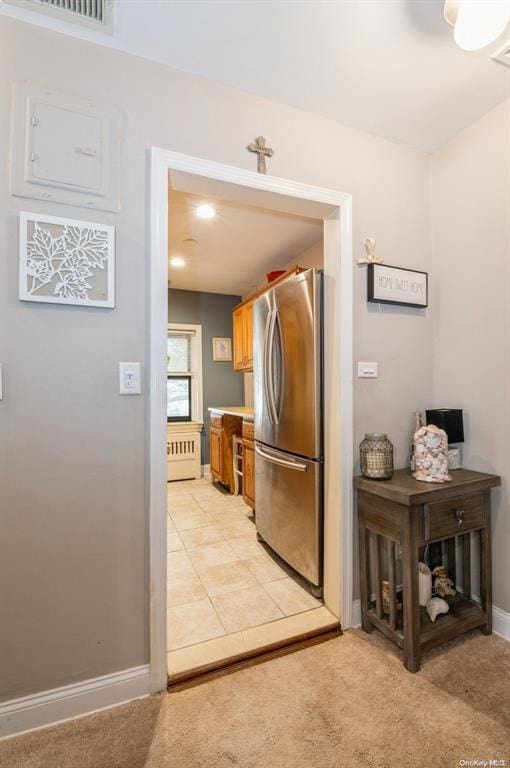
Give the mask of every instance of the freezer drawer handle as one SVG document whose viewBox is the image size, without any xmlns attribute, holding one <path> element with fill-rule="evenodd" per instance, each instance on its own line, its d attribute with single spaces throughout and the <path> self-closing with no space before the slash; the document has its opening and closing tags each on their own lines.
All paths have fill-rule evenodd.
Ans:
<svg viewBox="0 0 510 768">
<path fill-rule="evenodd" d="M 299 471 L 303 472 L 307 472 L 307 466 L 306 464 L 290 461 L 285 460 L 271 455 L 264 452 L 256 445 L 255 450 L 258 455 L 267 460 L 278 465 L 282 466 Z"/>
</svg>

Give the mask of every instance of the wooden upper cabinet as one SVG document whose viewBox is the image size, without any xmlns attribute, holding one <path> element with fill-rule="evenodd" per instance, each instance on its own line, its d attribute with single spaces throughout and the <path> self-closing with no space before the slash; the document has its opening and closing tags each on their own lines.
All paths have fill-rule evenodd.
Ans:
<svg viewBox="0 0 510 768">
<path fill-rule="evenodd" d="M 253 302 L 250 302 L 244 305 L 244 336 L 245 358 L 245 363 L 246 367 L 245 370 L 249 371 L 253 371 Z"/>
<path fill-rule="evenodd" d="M 252 295 L 244 302 L 236 307 L 233 311 L 233 356 L 234 370 L 242 372 L 249 372 L 253 371 L 253 302 L 267 291 L 290 277 L 304 271 L 299 266 L 295 266 L 271 283 L 265 286 Z"/>
<path fill-rule="evenodd" d="M 233 311 L 233 356 L 234 370 L 238 371 L 243 370 L 244 344 L 243 329 L 243 306 L 241 305 Z"/>
<path fill-rule="evenodd" d="M 241 305 L 234 310 L 233 315 L 233 335 L 234 357 L 234 370 L 246 372 L 253 370 L 253 344 L 252 301 Z"/>
</svg>

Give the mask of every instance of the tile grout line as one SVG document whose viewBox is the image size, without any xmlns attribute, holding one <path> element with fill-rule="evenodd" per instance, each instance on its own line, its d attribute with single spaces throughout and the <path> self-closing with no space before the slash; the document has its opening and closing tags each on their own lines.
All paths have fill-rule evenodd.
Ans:
<svg viewBox="0 0 510 768">
<path fill-rule="evenodd" d="M 225 637 L 237 633 L 232 633 L 228 631 L 217 610 L 204 582 L 201 577 L 200 573 L 189 554 L 188 547 L 186 545 L 183 541 L 184 549 L 199 580 L 210 603 L 213 610 L 225 632 Z M 212 525 L 214 524 L 207 512 L 207 510 L 203 508 L 198 500 L 196 500 L 199 506 L 209 519 Z M 240 557 L 229 544 L 229 547 L 236 556 L 236 560 L 234 562 L 242 564 Z M 278 610 L 281 610 L 266 590 L 264 589 L 265 592 Z M 222 533 L 220 529 L 219 529 L 222 536 L 222 540 L 228 543 L 228 542 Z M 259 586 L 263 586 L 253 574 L 255 580 Z M 284 611 L 281 611 L 284 616 L 285 617 Z M 186 648 L 191 646 L 182 646 Z M 239 590 L 231 590 L 234 591 L 241 591 Z M 170 613 L 170 608 L 167 609 Z M 167 650 L 167 653 L 172 651 Z M 227 512 L 231 510 L 224 510 Z M 189 548 L 189 549 L 193 549 L 194 547 Z"/>
<path fill-rule="evenodd" d="M 276 562 L 275 565 L 282 571 L 282 576 L 263 583 L 257 577 L 242 561 L 250 558 L 242 558 L 230 543 L 231 539 L 241 538 L 250 536 L 250 534 L 244 534 L 227 539 L 221 528 L 215 524 L 207 508 L 209 506 L 206 500 L 202 500 L 195 498 L 192 491 L 188 492 L 183 491 L 183 493 L 177 495 L 189 496 L 209 521 L 208 524 L 199 526 L 185 530 L 200 530 L 200 528 L 211 526 L 217 529 L 221 539 L 216 542 L 210 542 L 211 546 L 217 543 L 224 543 L 228 544 L 230 550 L 236 555 L 236 559 L 225 564 L 239 564 L 245 567 L 256 583 L 257 587 L 262 588 L 263 592 L 273 605 L 282 615 L 278 617 L 254 626 L 233 632 L 229 632 L 216 608 L 213 600 L 213 596 L 209 594 L 207 587 L 201 576 L 200 572 L 191 558 L 189 553 L 191 549 L 210 546 L 207 544 L 202 544 L 195 547 L 188 547 L 182 538 L 182 534 L 187 531 L 179 531 L 176 527 L 170 512 L 169 514 L 173 524 L 176 529 L 176 533 L 184 548 L 176 551 L 184 551 L 204 591 L 206 597 L 219 623 L 224 630 L 224 634 L 219 636 L 187 645 L 171 650 L 167 650 L 167 653 L 171 653 L 212 641 L 213 640 L 224 638 L 238 634 L 242 634 L 246 631 L 277 622 L 318 609 L 321 605 L 303 609 L 303 610 L 288 614 L 280 606 L 266 588 L 266 584 L 271 584 L 286 578 L 292 580 L 292 577 L 280 566 Z M 218 511 L 226 514 L 231 513 L 242 513 L 245 519 L 249 519 L 249 516 L 245 514 L 241 504 L 236 503 L 232 504 L 230 496 L 224 496 L 222 500 L 223 504 L 218 506 Z M 241 587 L 237 589 L 231 590 L 224 594 L 230 594 L 250 588 Z M 180 604 L 184 606 L 191 605 L 199 600 L 196 600 L 189 603 Z M 267 555 L 263 548 L 261 554 Z M 168 612 L 170 613 L 172 607 L 168 606 Z M 232 523 L 239 522 L 235 518 Z M 295 584 L 301 589 L 303 589 L 299 584 Z M 168 495 L 167 497 L 167 503 L 169 503 Z M 204 488 L 208 486 L 205 483 Z M 218 563 L 219 566 L 224 564 Z"/>
<path fill-rule="evenodd" d="M 184 550 L 190 562 L 193 569 L 201 584 L 207 598 L 213 610 L 221 625 L 225 631 L 225 634 L 228 634 L 226 628 L 223 623 L 211 599 L 196 567 L 191 558 L 186 550 Z M 171 607 L 167 606 L 167 613 L 171 613 Z M 186 603 L 182 605 L 187 605 L 192 603 Z M 199 602 L 197 601 L 191 601 L 194 602 Z M 187 647 L 186 645 L 182 647 Z"/>
<path fill-rule="evenodd" d="M 324 606 L 322 605 L 314 608 L 306 609 L 297 613 L 283 616 L 275 619 L 240 630 L 204 640 L 174 649 L 167 651 L 167 655 L 190 648 L 196 647 L 200 645 L 209 643 L 218 640 L 218 641 L 236 635 L 244 636 L 244 633 L 254 629 L 261 627 L 275 624 L 297 616 L 301 616 L 309 612 L 315 611 Z"/>
<path fill-rule="evenodd" d="M 205 585 L 202 579 L 198 570 L 192 560 L 189 554 L 186 546 L 183 541 L 185 549 L 187 555 L 204 591 L 213 611 L 224 630 L 226 636 L 229 634 L 216 608 L 213 603 Z M 206 510 L 201 506 L 199 501 L 195 500 L 204 513 L 208 518 L 212 525 L 212 521 Z M 167 606 L 167 612 L 170 613 L 170 607 Z M 167 653 L 171 651 L 168 648 Z M 188 646 L 182 646 L 185 647 L 190 647 Z M 224 538 L 222 533 L 222 538 Z"/>
</svg>

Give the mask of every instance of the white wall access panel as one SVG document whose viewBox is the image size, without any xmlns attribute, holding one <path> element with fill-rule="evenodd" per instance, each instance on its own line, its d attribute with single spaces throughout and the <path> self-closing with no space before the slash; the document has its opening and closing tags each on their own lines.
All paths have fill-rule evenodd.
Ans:
<svg viewBox="0 0 510 768">
<path fill-rule="evenodd" d="M 119 211 L 119 167 L 120 113 L 116 108 L 52 91 L 30 83 L 17 83 L 14 87 L 13 103 L 11 189 L 13 195 L 51 201 L 99 210 Z"/>
</svg>

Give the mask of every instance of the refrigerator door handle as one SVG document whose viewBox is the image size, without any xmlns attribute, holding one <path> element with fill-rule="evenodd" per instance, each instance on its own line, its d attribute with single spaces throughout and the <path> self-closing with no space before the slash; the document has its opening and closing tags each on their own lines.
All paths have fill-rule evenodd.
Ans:
<svg viewBox="0 0 510 768">
<path fill-rule="evenodd" d="M 268 382 L 268 390 L 270 410 L 272 414 L 272 423 L 277 424 L 279 419 L 275 399 L 274 370 L 274 338 L 277 319 L 277 310 L 271 310 L 271 318 L 269 326 L 268 352 L 267 359 L 267 366 L 266 366 Z"/>
<path fill-rule="evenodd" d="M 278 347 L 279 358 L 278 373 L 278 393 L 275 392 L 273 381 L 274 403 L 274 410 L 276 417 L 276 423 L 278 423 L 281 416 L 283 400 L 284 384 L 284 377 L 285 371 L 284 366 L 283 343 L 281 323 L 278 309 L 275 309 L 275 326 L 274 326 L 278 333 L 278 338 L 279 342 Z M 274 331 L 271 344 L 271 359 L 274 359 L 274 342 L 275 334 Z"/>
<path fill-rule="evenodd" d="M 257 444 L 255 448 L 256 453 L 268 461 L 284 467 L 303 472 L 306 472 L 308 468 L 307 465 L 299 462 L 285 460 L 267 453 L 261 450 Z"/>
<path fill-rule="evenodd" d="M 270 310 L 267 315 L 264 334 L 263 351 L 263 383 L 264 395 L 268 412 L 269 420 L 272 425 L 274 423 L 270 395 L 269 375 L 268 374 L 270 364 L 269 349 L 270 351 L 269 341 L 270 329 L 272 317 L 272 310 Z"/>
</svg>

